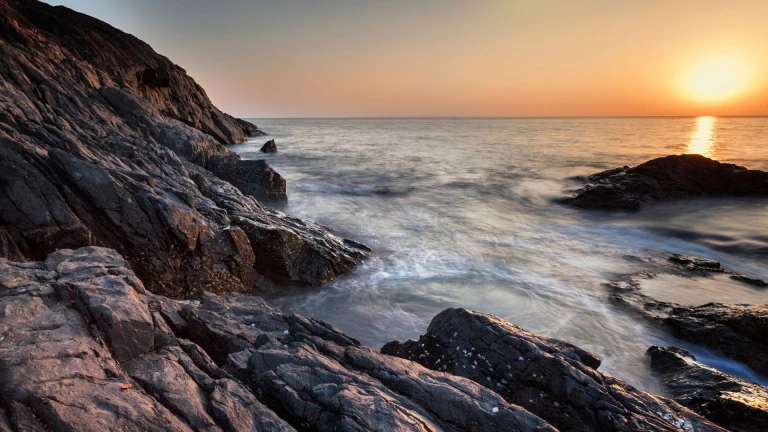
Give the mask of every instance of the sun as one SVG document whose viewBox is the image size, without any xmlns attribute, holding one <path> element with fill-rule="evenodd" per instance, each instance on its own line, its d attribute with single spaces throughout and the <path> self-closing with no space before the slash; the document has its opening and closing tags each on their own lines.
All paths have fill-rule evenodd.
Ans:
<svg viewBox="0 0 768 432">
<path fill-rule="evenodd" d="M 748 70 L 744 63 L 738 59 L 728 58 L 720 58 L 707 60 L 696 65 L 691 71 L 686 82 L 688 94 L 693 97 L 703 102 L 718 102 L 732 97 L 740 93 L 748 86 Z"/>
</svg>

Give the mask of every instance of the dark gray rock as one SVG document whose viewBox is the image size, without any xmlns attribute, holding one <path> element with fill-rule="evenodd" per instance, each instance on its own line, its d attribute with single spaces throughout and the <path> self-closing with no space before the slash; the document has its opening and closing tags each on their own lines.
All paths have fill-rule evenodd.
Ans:
<svg viewBox="0 0 768 432">
<path fill-rule="evenodd" d="M 607 284 L 611 293 L 610 298 L 616 304 L 660 326 L 679 339 L 701 345 L 730 358 L 743 362 L 760 374 L 768 375 L 768 331 L 768 305 L 731 304 L 711 303 L 695 306 L 690 306 L 656 300 L 642 292 L 643 281 L 657 277 L 656 273 L 642 272 Z"/>
<path fill-rule="evenodd" d="M 417 341 L 391 342 L 382 347 L 382 353 L 412 360 L 428 368 L 466 377 L 495 391 L 511 403 L 522 407 L 543 418 L 561 430 L 595 431 L 674 430 L 722 430 L 674 402 L 636 389 L 620 380 L 606 376 L 597 371 L 600 361 L 589 353 L 575 346 L 559 340 L 537 336 L 493 316 L 462 309 L 449 309 L 440 313 L 432 320 L 426 334 Z"/>
<path fill-rule="evenodd" d="M 686 269 L 694 271 L 700 270 L 711 271 L 721 271 L 721 264 L 717 261 L 706 258 L 698 257 L 682 254 L 670 254 L 669 260 L 674 263 L 684 266 Z"/>
<path fill-rule="evenodd" d="M 758 170 L 752 170 L 732 164 L 723 163 L 698 155 L 673 155 L 651 160 L 635 167 L 627 167 L 612 169 L 587 177 L 585 186 L 576 192 L 572 197 L 560 199 L 561 203 L 580 208 L 608 210 L 637 210 L 645 202 L 670 200 L 701 197 L 734 197 L 751 196 L 768 197 L 768 173 Z"/>
<path fill-rule="evenodd" d="M 285 180 L 262 161 L 244 161 L 221 144 L 244 141 L 247 135 L 261 135 L 256 126 L 221 113 L 186 72 L 139 40 L 100 21 L 62 7 L 53 7 L 37 1 L 0 0 L 0 193 L 0 256 L 16 260 L 42 260 L 54 250 L 90 246 L 109 246 L 122 254 L 150 291 L 174 298 L 197 298 L 206 290 L 218 293 L 251 289 L 254 279 L 320 284 L 353 267 L 370 253 L 363 248 L 352 248 L 320 227 L 298 223 L 277 212 L 264 208 L 254 199 L 285 200 Z M 284 243 L 270 244 L 274 237 L 248 235 L 233 222 L 234 210 L 239 220 L 254 220 L 279 230 L 288 238 L 299 238 L 302 250 L 287 250 Z M 286 277 L 286 271 L 256 263 L 255 252 L 278 261 L 305 259 L 310 267 L 323 268 L 296 278 Z M 342 256 L 330 266 L 326 257 Z M 217 175 L 234 183 L 236 188 L 220 180 Z"/>
<path fill-rule="evenodd" d="M 230 183 L 239 189 L 242 193 L 252 196 L 261 201 L 287 201 L 286 188 L 286 181 L 263 160 L 240 160 L 239 156 L 233 154 L 224 156 L 217 156 L 209 159 L 206 167 L 220 178 Z"/>
<path fill-rule="evenodd" d="M 275 142 L 274 139 L 268 141 L 261 147 L 260 151 L 264 153 L 276 153 L 278 150 Z"/>
<path fill-rule="evenodd" d="M 768 388 L 720 372 L 696 361 L 695 357 L 686 351 L 675 347 L 662 347 L 654 346 L 648 349 L 652 370 L 661 377 L 666 390 L 670 392 L 676 401 L 729 430 L 746 432 L 763 431 L 768 423 Z"/>
</svg>

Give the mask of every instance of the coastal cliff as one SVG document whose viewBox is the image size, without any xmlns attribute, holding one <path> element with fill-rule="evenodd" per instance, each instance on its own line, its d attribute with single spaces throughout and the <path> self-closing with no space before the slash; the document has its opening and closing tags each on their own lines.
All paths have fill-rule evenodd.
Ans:
<svg viewBox="0 0 768 432">
<path fill-rule="evenodd" d="M 295 219 L 261 205 L 258 199 L 285 199 L 285 181 L 263 161 L 243 161 L 223 145 L 263 133 L 256 126 L 228 115 L 215 108 L 201 87 L 181 68 L 152 50 L 147 44 L 100 21 L 68 9 L 30 0 L 0 0 L 0 256 L 19 261 L 39 260 L 58 249 L 95 245 L 111 247 L 120 252 L 151 291 L 175 298 L 199 298 L 203 291 L 222 292 L 250 290 L 254 279 L 293 284 L 321 284 L 354 267 L 371 252 L 366 246 L 336 237 L 317 225 Z"/>
</svg>

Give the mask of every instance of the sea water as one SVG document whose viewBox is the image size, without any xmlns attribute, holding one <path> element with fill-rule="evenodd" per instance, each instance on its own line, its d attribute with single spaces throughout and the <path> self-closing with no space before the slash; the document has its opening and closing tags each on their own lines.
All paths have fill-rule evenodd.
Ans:
<svg viewBox="0 0 768 432">
<path fill-rule="evenodd" d="M 768 280 L 768 199 L 706 199 L 650 205 L 635 213 L 586 211 L 565 207 L 552 201 L 579 187 L 572 178 L 671 154 L 695 153 L 756 169 L 768 170 L 768 118 L 521 118 L 499 119 L 257 119 L 251 120 L 270 135 L 230 147 L 246 159 L 264 159 L 287 180 L 289 201 L 280 211 L 320 223 L 339 235 L 365 243 L 376 253 L 363 265 L 326 286 L 264 292 L 269 301 L 285 310 L 327 321 L 375 349 L 389 341 L 415 338 L 424 333 L 433 315 L 449 307 L 462 307 L 496 315 L 535 333 L 565 340 L 589 350 L 604 360 L 600 370 L 648 390 L 660 392 L 643 355 L 649 346 L 674 344 L 685 347 L 712 366 L 765 383 L 744 366 L 677 340 L 609 303 L 605 283 L 642 269 L 640 258 L 658 257 L 666 253 L 688 253 L 718 260 L 729 270 Z M 717 289 L 693 289 L 682 298 L 698 304 L 716 300 Z M 768 301 L 768 291 L 745 286 L 744 302 Z M 263 141 L 274 138 L 280 151 L 275 154 L 259 153 Z M 720 297 L 737 301 L 739 292 Z"/>
</svg>

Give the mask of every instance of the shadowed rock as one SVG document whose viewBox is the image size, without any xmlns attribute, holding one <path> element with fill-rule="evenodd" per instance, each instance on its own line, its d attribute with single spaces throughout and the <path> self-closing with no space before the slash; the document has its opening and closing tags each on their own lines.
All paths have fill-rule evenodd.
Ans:
<svg viewBox="0 0 768 432">
<path fill-rule="evenodd" d="M 725 374 L 701 364 L 687 351 L 674 347 L 665 348 L 654 346 L 648 349 L 652 370 L 662 378 L 663 384 L 677 402 L 695 411 L 712 421 L 730 430 L 737 431 L 763 431 L 768 423 L 768 388 Z"/>
<path fill-rule="evenodd" d="M 702 345 L 727 357 L 743 362 L 760 374 L 768 375 L 768 331 L 768 305 L 763 305 L 710 303 L 696 306 L 681 305 L 676 303 L 656 300 L 642 292 L 643 281 L 658 277 L 656 273 L 643 272 L 606 284 L 611 293 L 611 300 L 617 304 L 662 327 L 679 339 Z M 683 263 L 685 271 L 710 271 L 712 264 L 699 268 Z M 714 271 L 725 272 L 719 268 Z"/>
<path fill-rule="evenodd" d="M 316 225 L 304 224 L 261 206 L 257 200 L 285 200 L 285 180 L 262 161 L 244 161 L 221 144 L 244 141 L 247 135 L 261 135 L 258 127 L 220 112 L 186 72 L 139 40 L 100 21 L 67 9 L 29 0 L 0 0 L 0 159 L 0 256 L 17 260 L 43 260 L 53 250 L 93 245 L 113 247 L 125 257 L 150 291 L 176 298 L 197 298 L 205 290 L 220 293 L 250 289 L 255 278 L 318 285 L 353 267 L 369 254 L 365 247 L 352 247 Z M 314 270 L 300 275 L 256 261 L 266 255 L 274 262 L 303 262 Z M 248 235 L 234 219 L 258 222 L 279 235 Z"/>
<path fill-rule="evenodd" d="M 680 266 L 689 271 L 721 273 L 728 274 L 730 278 L 744 283 L 758 287 L 767 287 L 768 283 L 760 279 L 750 277 L 732 272 L 722 268 L 720 263 L 711 259 L 687 255 L 681 254 L 671 254 L 668 259 L 671 262 Z"/>
<path fill-rule="evenodd" d="M 274 139 L 268 141 L 261 147 L 260 151 L 264 153 L 276 153 L 278 150 L 275 142 Z"/>
<path fill-rule="evenodd" d="M 223 156 L 217 156 L 209 159 L 206 167 L 220 178 L 230 183 L 239 189 L 242 193 L 252 196 L 261 201 L 287 201 L 286 188 L 286 181 L 263 160 L 240 160 L 235 154 Z"/>
<path fill-rule="evenodd" d="M 722 430 L 674 402 L 640 391 L 617 379 L 606 376 L 597 371 L 600 361 L 589 353 L 573 345 L 554 339 L 541 337 L 521 329 L 496 317 L 463 309 L 446 309 L 433 319 L 426 333 L 417 341 L 391 342 L 382 347 L 382 353 L 413 360 L 426 367 L 468 378 L 493 390 L 504 397 L 508 402 L 521 406 L 546 420 L 561 430 L 595 431 L 688 430 Z"/>
<path fill-rule="evenodd" d="M 616 168 L 589 176 L 586 180 L 586 185 L 571 197 L 560 199 L 559 202 L 579 208 L 609 210 L 637 210 L 645 202 L 702 197 L 736 197 L 751 196 L 768 197 L 768 173 L 760 170 L 752 170 L 732 164 L 718 162 L 700 155 L 672 155 L 651 160 L 635 167 Z"/>
</svg>

